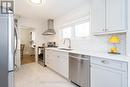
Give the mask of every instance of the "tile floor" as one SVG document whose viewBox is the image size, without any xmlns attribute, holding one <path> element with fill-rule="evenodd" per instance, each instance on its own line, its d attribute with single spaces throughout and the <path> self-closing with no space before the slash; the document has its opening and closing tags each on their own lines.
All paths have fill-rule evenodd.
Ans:
<svg viewBox="0 0 130 87">
<path fill-rule="evenodd" d="M 76 87 L 76 86 L 72 84 L 58 75 L 53 72 L 47 68 L 44 68 L 40 65 L 36 63 L 32 63 L 30 64 L 22 65 L 21 69 L 15 72 L 15 87 Z"/>
</svg>

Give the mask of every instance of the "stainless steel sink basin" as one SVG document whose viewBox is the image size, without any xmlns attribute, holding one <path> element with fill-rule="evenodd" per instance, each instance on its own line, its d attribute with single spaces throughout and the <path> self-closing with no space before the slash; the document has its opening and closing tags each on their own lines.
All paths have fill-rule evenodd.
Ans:
<svg viewBox="0 0 130 87">
<path fill-rule="evenodd" d="M 69 48 L 57 48 L 61 50 L 65 50 L 70 51 L 74 49 Z"/>
</svg>

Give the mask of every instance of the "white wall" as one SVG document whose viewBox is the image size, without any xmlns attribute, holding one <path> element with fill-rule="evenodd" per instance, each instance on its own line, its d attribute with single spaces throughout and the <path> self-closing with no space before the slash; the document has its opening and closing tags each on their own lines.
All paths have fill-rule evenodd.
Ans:
<svg viewBox="0 0 130 87">
<path fill-rule="evenodd" d="M 35 37 L 36 41 L 36 45 L 42 45 L 40 44 L 44 43 L 45 39 L 43 35 L 42 34 L 45 28 L 44 27 L 44 21 L 42 22 L 37 20 L 33 20 L 25 18 L 20 18 L 19 21 L 19 28 L 21 28 L 26 27 L 24 28 L 29 27 L 35 30 L 34 33 L 35 31 L 35 35 L 36 39 Z"/>
<path fill-rule="evenodd" d="M 55 22 L 54 26 L 55 24 L 55 28 L 54 28 L 57 33 L 57 34 L 53 36 L 49 36 L 48 39 L 50 41 L 54 41 L 59 42 L 59 38 L 60 40 L 59 35 L 59 30 L 60 28 L 68 23 L 69 23 L 81 18 L 82 17 L 86 17 L 89 13 L 90 8 L 89 10 L 89 4 L 83 4 L 85 5 L 81 5 L 81 7 L 76 8 L 78 9 L 73 9 L 73 11 L 69 12 L 64 15 L 57 18 L 56 17 L 54 24 Z"/>
<path fill-rule="evenodd" d="M 128 26 L 127 39 L 127 55 L 130 56 L 130 0 L 128 0 L 128 5 L 127 3 L 128 7 Z M 130 87 L 130 61 L 129 59 L 128 68 L 129 66 L 128 71 L 128 87 Z"/>
<path fill-rule="evenodd" d="M 128 18 L 128 26 L 127 39 L 127 55 L 130 56 L 130 0 L 128 0 L 128 16 L 127 14 Z"/>
<path fill-rule="evenodd" d="M 43 33 L 45 29 L 45 25 L 43 24 L 45 24 L 43 20 L 43 22 L 35 20 L 29 19 L 22 17 L 19 19 L 18 25 L 19 29 L 25 28 L 29 28 L 34 29 L 35 35 L 35 41 L 36 47 L 35 51 L 36 57 L 36 62 L 37 60 L 37 46 L 41 46 L 42 44 L 46 42 L 46 38 L 41 34 Z"/>
<path fill-rule="evenodd" d="M 95 36 L 91 36 L 91 34 L 88 38 L 76 39 L 72 39 L 72 48 L 77 49 L 84 49 L 96 51 L 103 52 L 108 52 L 108 51 L 112 45 L 108 43 L 108 39 L 111 35 Z M 61 43 L 59 36 L 60 36 L 59 33 L 60 28 L 61 30 L 61 26 L 63 26 L 69 23 L 73 23 L 72 22 L 82 18 L 83 17 L 88 16 L 90 13 L 90 8 L 88 7 L 91 7 L 87 4 L 83 4 L 85 5 L 81 5 L 81 7 L 79 7 L 68 13 L 63 16 L 56 19 L 55 20 L 55 29 L 57 33 L 58 34 L 54 36 L 50 36 L 49 40 L 52 41 L 56 41 L 57 43 Z M 118 34 L 119 38 L 120 36 L 121 42 L 119 46 L 118 44 L 119 51 L 121 54 L 125 54 L 126 52 L 125 53 L 126 43 L 126 34 Z"/>
<path fill-rule="evenodd" d="M 24 29 L 20 29 L 19 33 L 20 31 L 20 35 L 18 36 L 20 36 L 20 40 L 21 44 L 25 44 L 24 50 L 24 54 L 30 54 L 31 52 L 31 47 L 30 43 L 31 39 L 30 40 L 31 35 L 30 37 L 30 32 L 34 31 L 31 29 L 26 29 L 22 28 Z"/>
</svg>

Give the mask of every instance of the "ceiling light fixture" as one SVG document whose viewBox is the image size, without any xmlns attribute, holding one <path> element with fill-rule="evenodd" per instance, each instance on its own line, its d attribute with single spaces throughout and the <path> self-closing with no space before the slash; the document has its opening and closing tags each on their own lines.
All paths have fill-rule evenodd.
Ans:
<svg viewBox="0 0 130 87">
<path fill-rule="evenodd" d="M 30 0 L 31 3 L 36 4 L 42 4 L 42 0 Z"/>
</svg>

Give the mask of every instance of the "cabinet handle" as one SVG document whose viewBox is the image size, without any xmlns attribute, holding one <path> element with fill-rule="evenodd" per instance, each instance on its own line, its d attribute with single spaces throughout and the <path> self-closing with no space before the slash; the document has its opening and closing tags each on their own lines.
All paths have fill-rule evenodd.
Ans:
<svg viewBox="0 0 130 87">
<path fill-rule="evenodd" d="M 107 32 L 109 30 L 107 29 L 102 29 L 102 31 Z"/>
<path fill-rule="evenodd" d="M 105 32 L 109 31 L 107 30 L 109 29 L 105 29 Z"/>
<path fill-rule="evenodd" d="M 109 61 L 104 60 L 100 61 L 104 64 L 109 64 Z"/>
</svg>

